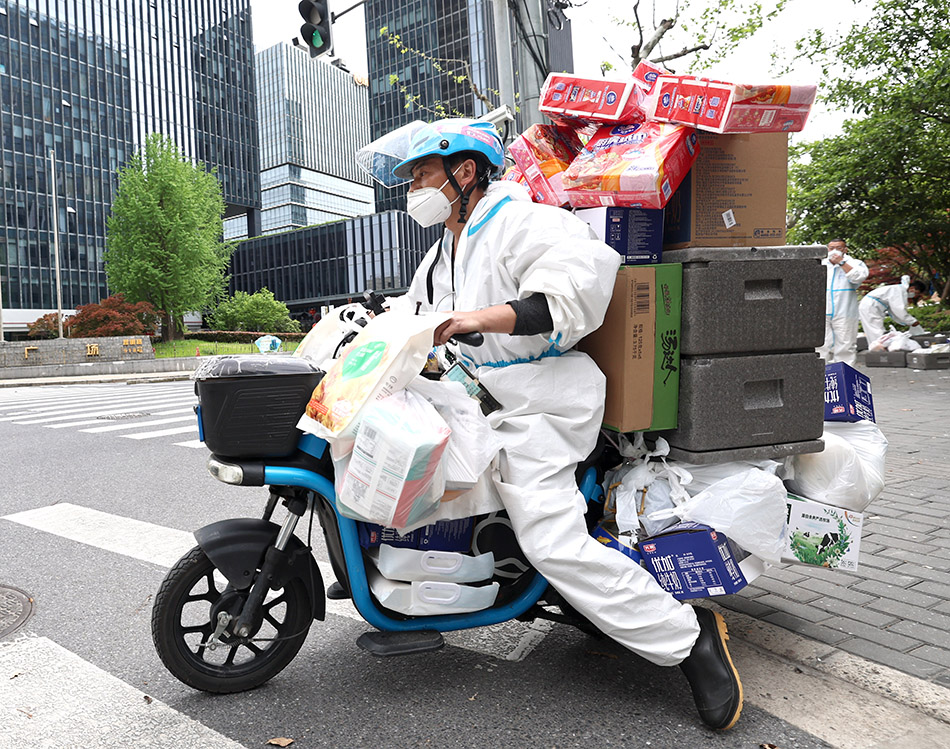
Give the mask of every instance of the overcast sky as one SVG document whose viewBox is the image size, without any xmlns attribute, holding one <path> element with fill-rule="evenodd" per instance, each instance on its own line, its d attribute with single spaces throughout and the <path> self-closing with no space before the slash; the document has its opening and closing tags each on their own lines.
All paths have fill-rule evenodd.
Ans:
<svg viewBox="0 0 950 749">
<path fill-rule="evenodd" d="M 868 17 L 871 1 L 865 0 L 857 6 L 850 0 L 790 0 L 788 9 L 721 65 L 708 72 L 708 76 L 741 83 L 774 83 L 778 78 L 769 69 L 771 51 L 777 48 L 787 51 L 789 59 L 795 42 L 818 23 L 825 31 L 846 30 L 853 22 Z M 575 72 L 600 77 L 599 64 L 606 59 L 617 67 L 616 75 L 622 75 L 623 65 L 620 55 L 629 53 L 631 31 L 618 26 L 613 20 L 618 8 L 617 0 L 587 0 L 586 4 L 568 11 L 572 21 Z M 297 11 L 297 0 L 251 0 L 255 45 L 259 51 L 280 42 L 290 42 L 298 33 L 301 21 Z M 359 7 L 347 13 L 334 24 L 334 51 L 353 72 L 366 74 L 365 31 L 363 8 Z M 826 111 L 820 104 L 815 108 L 801 137 L 810 140 L 832 135 L 839 131 L 844 114 Z M 790 75 L 781 79 L 788 82 L 818 83 L 819 70 L 798 63 Z M 331 0 L 330 8 L 337 14 L 353 5 L 357 0 Z"/>
</svg>

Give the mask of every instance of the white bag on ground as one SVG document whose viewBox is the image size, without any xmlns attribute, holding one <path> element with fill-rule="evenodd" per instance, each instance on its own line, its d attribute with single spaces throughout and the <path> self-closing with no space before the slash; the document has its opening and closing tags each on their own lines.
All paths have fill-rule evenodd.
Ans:
<svg viewBox="0 0 950 749">
<path fill-rule="evenodd" d="M 921 344 L 911 338 L 912 330 L 895 332 L 894 336 L 887 343 L 887 351 L 906 351 L 911 352 L 922 348 Z"/>
<path fill-rule="evenodd" d="M 451 433 L 442 461 L 447 491 L 473 489 L 481 475 L 485 472 L 503 445 L 482 413 L 478 401 L 469 396 L 464 386 L 458 382 L 434 381 L 417 376 L 406 389 L 424 398 L 433 405 L 449 426 Z"/>
<path fill-rule="evenodd" d="M 870 421 L 851 422 L 825 422 L 823 438 L 825 445 L 823 452 L 791 456 L 786 459 L 787 473 L 785 484 L 792 493 L 812 500 L 861 513 L 883 490 L 885 483 L 884 473 L 888 441 L 878 426 Z"/>
<path fill-rule="evenodd" d="M 786 501 L 787 493 L 782 481 L 776 476 L 755 467 L 718 481 L 679 506 L 654 513 L 654 520 L 672 516 L 705 524 L 724 534 L 741 548 L 768 562 L 779 563 L 784 545 L 787 518 Z"/>
<path fill-rule="evenodd" d="M 423 398 L 408 391 L 401 391 L 372 404 L 363 411 L 357 436 L 338 490 L 338 508 L 345 516 L 399 529 L 404 528 L 432 514 L 438 506 L 445 490 L 440 461 L 450 434 L 448 426 L 432 405 Z"/>
</svg>

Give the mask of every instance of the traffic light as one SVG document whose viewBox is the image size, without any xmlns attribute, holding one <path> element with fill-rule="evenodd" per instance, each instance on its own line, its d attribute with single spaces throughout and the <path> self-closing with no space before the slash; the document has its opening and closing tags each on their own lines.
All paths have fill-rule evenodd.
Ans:
<svg viewBox="0 0 950 749">
<path fill-rule="evenodd" d="M 332 38 L 331 33 L 332 17 L 326 0 L 301 0 L 298 6 L 299 13 L 305 22 L 301 27 L 300 34 L 303 44 L 309 51 L 311 57 L 316 57 L 328 53 L 332 53 Z"/>
</svg>

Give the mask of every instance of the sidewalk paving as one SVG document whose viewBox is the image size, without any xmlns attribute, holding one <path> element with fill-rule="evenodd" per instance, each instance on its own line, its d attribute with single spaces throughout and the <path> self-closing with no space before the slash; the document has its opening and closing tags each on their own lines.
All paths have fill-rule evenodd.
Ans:
<svg viewBox="0 0 950 749">
<path fill-rule="evenodd" d="M 950 687 L 950 418 L 950 370 L 921 371 L 901 368 L 865 368 L 862 355 L 857 366 L 871 378 L 877 422 L 889 441 L 885 490 L 865 512 L 858 570 L 847 572 L 787 564 L 774 568 L 736 595 L 711 599 L 715 604 L 803 637 L 944 687 Z M 0 386 L 187 379 L 189 371 L 148 374 L 102 375 L 0 381 Z M 796 656 L 782 647 L 785 657 Z"/>
</svg>

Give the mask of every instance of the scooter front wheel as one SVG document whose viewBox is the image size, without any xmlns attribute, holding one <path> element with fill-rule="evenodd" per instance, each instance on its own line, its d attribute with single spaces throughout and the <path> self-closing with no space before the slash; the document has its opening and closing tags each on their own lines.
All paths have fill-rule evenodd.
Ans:
<svg viewBox="0 0 950 749">
<path fill-rule="evenodd" d="M 261 613 L 248 637 L 238 638 L 232 630 L 249 592 L 239 591 L 229 584 L 199 547 L 195 547 L 179 560 L 161 584 L 152 610 L 152 636 L 158 655 L 168 670 L 182 682 L 196 689 L 216 693 L 229 693 L 245 691 L 263 684 L 284 669 L 296 655 L 307 636 L 312 619 L 312 605 L 305 585 L 298 579 L 292 579 L 280 590 L 270 591 L 262 604 Z M 222 628 L 221 622 L 230 618 L 230 624 Z"/>
</svg>

